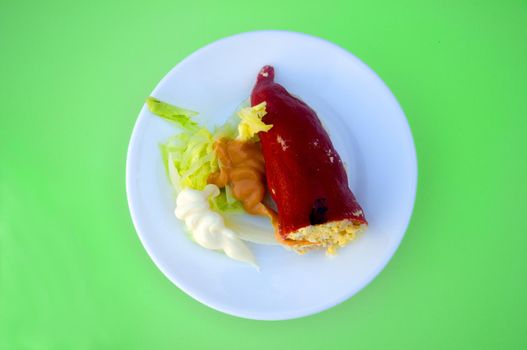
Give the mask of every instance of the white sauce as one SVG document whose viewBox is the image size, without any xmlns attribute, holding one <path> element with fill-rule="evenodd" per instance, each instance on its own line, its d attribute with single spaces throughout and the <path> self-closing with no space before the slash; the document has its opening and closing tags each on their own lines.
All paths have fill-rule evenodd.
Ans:
<svg viewBox="0 0 527 350">
<path fill-rule="evenodd" d="M 215 185 L 209 184 L 201 191 L 189 189 L 182 190 L 177 197 L 175 213 L 177 218 L 184 221 L 187 227 L 191 232 L 196 242 L 206 249 L 223 250 L 227 256 L 233 259 L 248 263 L 252 265 L 256 266 L 255 259 L 249 248 L 238 238 L 234 232 L 226 228 L 223 217 L 219 214 L 211 210 L 209 203 L 209 197 L 213 198 L 219 195 L 219 188 Z"/>
</svg>

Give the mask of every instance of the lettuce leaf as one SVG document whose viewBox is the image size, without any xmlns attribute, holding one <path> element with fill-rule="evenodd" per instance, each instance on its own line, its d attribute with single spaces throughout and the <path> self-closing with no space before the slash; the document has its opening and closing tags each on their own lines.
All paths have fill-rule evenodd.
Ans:
<svg viewBox="0 0 527 350">
<path fill-rule="evenodd" d="M 181 127 L 186 130 L 194 130 L 199 128 L 199 126 L 196 122 L 191 119 L 194 116 L 198 115 L 198 112 L 193 111 L 178 107 L 161 101 L 154 97 L 149 96 L 146 101 L 147 106 L 152 113 L 158 116 L 173 122 L 177 123 Z"/>
<path fill-rule="evenodd" d="M 242 141 L 257 141 L 257 134 L 260 132 L 266 132 L 270 130 L 273 126 L 272 124 L 265 124 L 262 120 L 263 116 L 267 115 L 266 108 L 266 103 L 265 101 L 253 107 L 246 107 L 239 110 L 238 115 L 241 120 L 238 126 L 238 139 Z"/>
<path fill-rule="evenodd" d="M 214 135 L 206 128 L 202 127 L 190 118 L 198 113 L 165 103 L 152 97 L 148 97 L 147 102 L 148 109 L 154 114 L 174 122 L 182 129 L 180 133 L 169 138 L 166 143 L 160 145 L 162 157 L 170 183 L 176 192 L 189 188 L 197 190 L 203 190 L 207 184 L 208 177 L 219 169 L 218 160 L 214 151 L 214 142 L 220 137 L 227 137 L 232 138 L 236 130 L 232 123 L 226 123 L 223 127 L 216 129 Z M 222 189 L 219 195 L 211 199 L 211 205 L 214 210 L 221 212 L 242 212 L 243 208 L 241 203 L 232 196 L 229 186 L 227 189 Z"/>
</svg>

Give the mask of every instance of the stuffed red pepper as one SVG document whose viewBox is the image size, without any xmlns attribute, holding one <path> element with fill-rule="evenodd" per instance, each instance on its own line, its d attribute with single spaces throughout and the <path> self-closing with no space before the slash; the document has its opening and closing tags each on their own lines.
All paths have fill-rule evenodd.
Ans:
<svg viewBox="0 0 527 350">
<path fill-rule="evenodd" d="M 328 135 L 314 110 L 301 100 L 293 96 L 282 86 L 274 81 L 275 72 L 272 66 L 264 66 L 259 73 L 251 97 L 251 104 L 255 106 L 265 101 L 267 112 L 262 121 L 273 126 L 268 132 L 259 132 L 265 164 L 267 187 L 277 207 L 277 239 L 301 253 L 313 247 L 325 247 L 330 254 L 338 247 L 343 246 L 353 239 L 356 233 L 366 228 L 367 222 L 363 211 L 349 187 L 345 168 Z"/>
</svg>

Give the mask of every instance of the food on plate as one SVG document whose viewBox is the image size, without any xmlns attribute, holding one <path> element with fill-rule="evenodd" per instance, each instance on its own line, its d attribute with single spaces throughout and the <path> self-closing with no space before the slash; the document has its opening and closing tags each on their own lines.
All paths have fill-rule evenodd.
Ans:
<svg viewBox="0 0 527 350">
<path fill-rule="evenodd" d="M 363 211 L 349 187 L 347 176 L 341 159 L 314 110 L 298 98 L 293 96 L 281 85 L 274 81 L 274 69 L 270 66 L 264 66 L 258 74 L 256 83 L 251 95 L 251 102 L 254 106 L 266 101 L 266 113 L 262 120 L 265 123 L 274 125 L 267 132 L 259 134 L 265 163 L 267 183 L 271 195 L 277 206 L 278 218 L 278 237 L 297 251 L 301 252 L 314 247 L 324 247 L 330 252 L 352 240 L 357 232 L 365 229 L 367 224 Z"/>
<path fill-rule="evenodd" d="M 363 211 L 349 187 L 346 173 L 342 161 L 314 110 L 274 81 L 274 68 L 266 65 L 259 73 L 250 98 L 250 105 L 242 108 L 222 126 L 211 131 L 200 125 L 193 118 L 199 113 L 149 97 L 145 103 L 152 113 L 173 123 L 179 131 L 160 147 L 169 180 L 177 195 L 175 215 L 184 222 L 193 240 L 203 247 L 224 252 L 228 257 L 257 266 L 255 258 L 245 241 L 260 244 L 280 244 L 299 253 L 316 248 L 324 248 L 330 254 L 353 239 L 356 233 L 365 229 L 367 224 Z M 267 230 L 243 221 L 244 214 L 267 217 L 272 224 Z"/>
<path fill-rule="evenodd" d="M 196 242 L 207 249 L 223 250 L 227 256 L 240 261 L 255 265 L 255 260 L 252 253 L 236 234 L 226 227 L 222 216 L 218 213 L 212 210 L 209 203 L 209 199 L 217 196 L 221 193 L 216 185 L 209 184 L 201 191 L 186 188 L 182 190 L 177 197 L 177 206 L 175 210 L 176 217 L 184 222 L 191 233 Z"/>
<path fill-rule="evenodd" d="M 214 184 L 231 192 L 233 197 L 241 202 L 246 212 L 255 215 L 269 215 L 269 211 L 262 202 L 265 195 L 265 167 L 260 145 L 257 141 L 257 133 L 268 131 L 273 126 L 264 124 L 261 119 L 266 113 L 265 107 L 266 103 L 264 102 L 253 107 L 242 108 L 238 113 L 240 120 L 237 128 L 238 132 L 237 138 L 221 137 L 214 143 L 214 151 L 218 160 L 219 170 L 211 174 L 208 179 L 208 183 Z"/>
<path fill-rule="evenodd" d="M 256 142 L 245 142 L 238 140 L 232 140 L 223 138 L 215 142 L 214 150 L 218 159 L 219 165 L 219 170 L 209 176 L 208 182 L 217 185 L 220 189 L 229 185 L 233 196 L 242 203 L 243 207 L 248 214 L 259 215 L 267 215 L 268 210 L 262 202 L 265 195 L 265 166 L 260 144 Z"/>
<path fill-rule="evenodd" d="M 152 113 L 174 123 L 179 132 L 160 147 L 169 180 L 177 195 L 175 213 L 185 224 L 195 242 L 205 248 L 222 251 L 231 258 L 257 266 L 254 257 L 244 241 L 248 241 L 260 244 L 275 244 L 271 239 L 273 232 L 263 230 L 239 218 L 239 214 L 245 208 L 251 212 L 263 212 L 259 205 L 261 199 L 259 195 L 265 192 L 263 177 L 263 161 L 256 133 L 267 128 L 261 121 L 261 117 L 265 112 L 265 105 L 244 108 L 238 117 L 238 127 L 234 126 L 233 120 L 229 120 L 226 124 L 212 132 L 190 119 L 198 113 L 163 102 L 150 96 L 145 103 Z M 225 154 L 220 151 L 223 144 L 231 146 L 225 148 Z M 221 189 L 214 184 L 214 179 L 220 185 Z"/>
<path fill-rule="evenodd" d="M 190 118 L 197 115 L 200 113 L 193 111 L 189 110 L 168 104 L 161 101 L 154 97 L 149 96 L 146 101 L 147 106 L 152 113 L 167 120 L 175 122 L 183 128 L 187 130 L 191 129 L 195 129 L 199 128 L 198 124 Z"/>
<path fill-rule="evenodd" d="M 238 139 L 242 141 L 257 141 L 257 134 L 260 132 L 266 132 L 272 128 L 273 124 L 265 124 L 262 120 L 266 113 L 266 103 L 265 101 L 252 107 L 246 107 L 241 109 L 238 113 L 238 115 L 241 120 L 238 126 Z"/>
</svg>

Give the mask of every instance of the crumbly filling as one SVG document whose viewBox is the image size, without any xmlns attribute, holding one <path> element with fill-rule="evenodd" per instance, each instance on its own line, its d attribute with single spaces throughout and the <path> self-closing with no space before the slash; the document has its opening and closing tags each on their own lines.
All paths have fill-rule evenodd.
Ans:
<svg viewBox="0 0 527 350">
<path fill-rule="evenodd" d="M 328 254 L 335 254 L 338 248 L 344 246 L 354 239 L 357 233 L 366 229 L 367 225 L 365 224 L 354 224 L 352 220 L 346 219 L 345 220 L 329 222 L 321 224 L 304 227 L 295 232 L 290 233 L 286 239 L 291 243 L 290 247 L 298 253 L 303 254 L 306 252 L 315 248 L 325 248 Z M 307 244 L 295 245 L 292 241 L 298 241 L 309 242 L 313 244 Z"/>
</svg>

